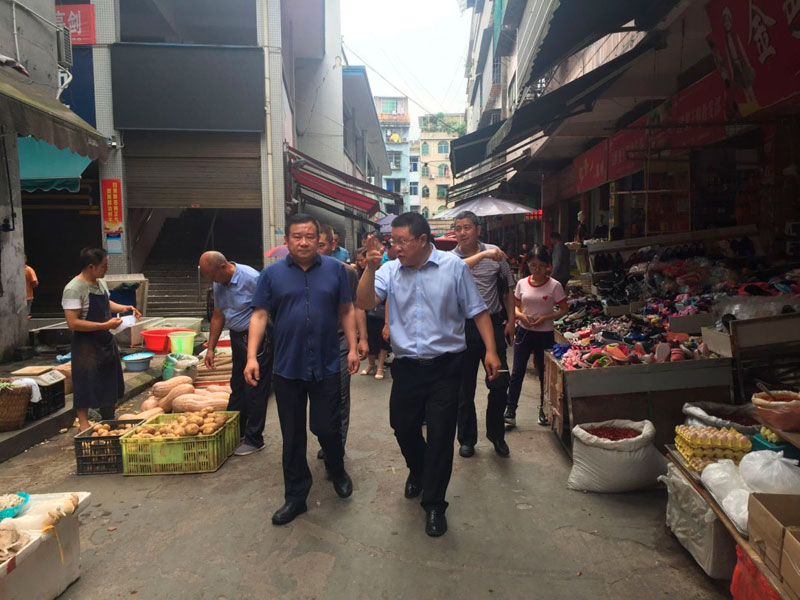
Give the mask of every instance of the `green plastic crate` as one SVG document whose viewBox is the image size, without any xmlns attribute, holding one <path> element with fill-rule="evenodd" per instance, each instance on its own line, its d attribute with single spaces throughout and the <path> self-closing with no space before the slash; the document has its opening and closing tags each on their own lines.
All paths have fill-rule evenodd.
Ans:
<svg viewBox="0 0 800 600">
<path fill-rule="evenodd" d="M 152 475 L 214 472 L 232 455 L 240 441 L 239 418 L 239 411 L 218 411 L 228 418 L 225 426 L 210 436 L 188 436 L 175 439 L 132 439 L 133 431 L 127 433 L 119 439 L 122 446 L 123 470 L 124 475 Z M 149 419 L 144 425 L 161 425 L 177 420 L 181 414 L 164 414 Z"/>
</svg>

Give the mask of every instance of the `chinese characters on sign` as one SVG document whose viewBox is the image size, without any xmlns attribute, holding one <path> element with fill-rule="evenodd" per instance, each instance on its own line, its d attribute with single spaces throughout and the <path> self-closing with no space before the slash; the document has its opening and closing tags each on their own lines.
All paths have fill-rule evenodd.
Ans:
<svg viewBox="0 0 800 600">
<path fill-rule="evenodd" d="M 117 179 L 103 179 L 101 183 L 102 207 L 103 229 L 104 233 L 118 233 L 122 232 L 123 222 L 121 187 L 121 181 Z"/>
<path fill-rule="evenodd" d="M 577 192 L 582 193 L 603 184 L 607 181 L 607 169 L 608 141 L 604 140 L 575 159 L 575 164 L 577 184 Z"/>
<path fill-rule="evenodd" d="M 70 32 L 71 41 L 73 45 L 91 45 L 96 43 L 95 18 L 94 5 L 90 4 L 81 4 L 77 5 L 56 5 L 56 21 L 57 25 L 66 27 Z"/>
</svg>

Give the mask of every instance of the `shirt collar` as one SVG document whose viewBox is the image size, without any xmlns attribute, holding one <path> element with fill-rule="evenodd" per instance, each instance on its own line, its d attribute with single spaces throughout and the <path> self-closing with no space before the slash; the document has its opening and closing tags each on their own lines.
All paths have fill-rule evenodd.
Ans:
<svg viewBox="0 0 800 600">
<path fill-rule="evenodd" d="M 225 285 L 230 286 L 238 285 L 240 272 L 239 266 L 238 264 L 231 262 L 233 263 L 235 267 L 235 271 L 230 281 Z"/>
<path fill-rule="evenodd" d="M 295 266 L 300 269 L 300 267 L 294 260 L 291 254 L 287 254 L 286 259 L 288 266 Z M 322 261 L 321 255 L 318 253 L 316 253 L 312 266 L 317 265 L 321 265 Z"/>
<path fill-rule="evenodd" d="M 459 244 L 453 251 L 456 255 L 462 258 L 465 256 L 461 250 Z M 486 250 L 486 245 L 478 239 L 478 252 L 482 252 L 482 251 Z"/>
</svg>

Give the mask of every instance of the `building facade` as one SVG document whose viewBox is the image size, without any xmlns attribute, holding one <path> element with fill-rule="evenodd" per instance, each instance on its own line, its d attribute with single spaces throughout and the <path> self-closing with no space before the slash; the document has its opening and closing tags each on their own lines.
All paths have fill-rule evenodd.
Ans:
<svg viewBox="0 0 800 600">
<path fill-rule="evenodd" d="M 420 144 L 419 140 L 410 141 L 409 148 L 409 210 L 416 212 L 421 212 L 420 179 Z"/>
<path fill-rule="evenodd" d="M 446 209 L 448 190 L 454 181 L 449 158 L 451 142 L 464 133 L 465 123 L 465 115 L 460 113 L 423 114 L 419 119 L 420 135 L 419 145 L 420 149 L 420 211 L 428 218 L 434 219 L 436 214 Z"/>
<path fill-rule="evenodd" d="M 386 206 L 384 212 L 398 214 L 408 211 L 410 207 L 410 180 L 409 176 L 410 162 L 410 119 L 407 97 L 401 97 L 375 96 L 375 107 L 383 134 L 389 158 L 391 173 L 383 177 L 382 185 L 384 189 L 402 196 L 402 201 L 393 206 Z"/>
</svg>

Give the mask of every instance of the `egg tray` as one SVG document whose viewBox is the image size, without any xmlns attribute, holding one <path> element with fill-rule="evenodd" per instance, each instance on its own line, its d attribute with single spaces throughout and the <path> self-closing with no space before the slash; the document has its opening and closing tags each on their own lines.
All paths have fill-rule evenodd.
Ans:
<svg viewBox="0 0 800 600">
<path fill-rule="evenodd" d="M 733 436 L 735 440 L 733 447 L 720 440 L 713 440 L 703 441 L 699 439 L 693 439 L 685 434 L 687 426 L 676 426 L 676 440 L 681 439 L 683 444 L 691 448 L 708 449 L 717 449 L 730 450 L 748 453 L 752 448 L 752 444 L 749 438 L 734 429 L 720 429 L 719 431 Z"/>
<path fill-rule="evenodd" d="M 693 458 L 709 460 L 729 459 L 738 464 L 747 452 L 728 448 L 701 448 L 688 446 L 680 436 L 676 436 L 675 441 L 675 446 L 678 451 L 689 464 Z"/>
</svg>

